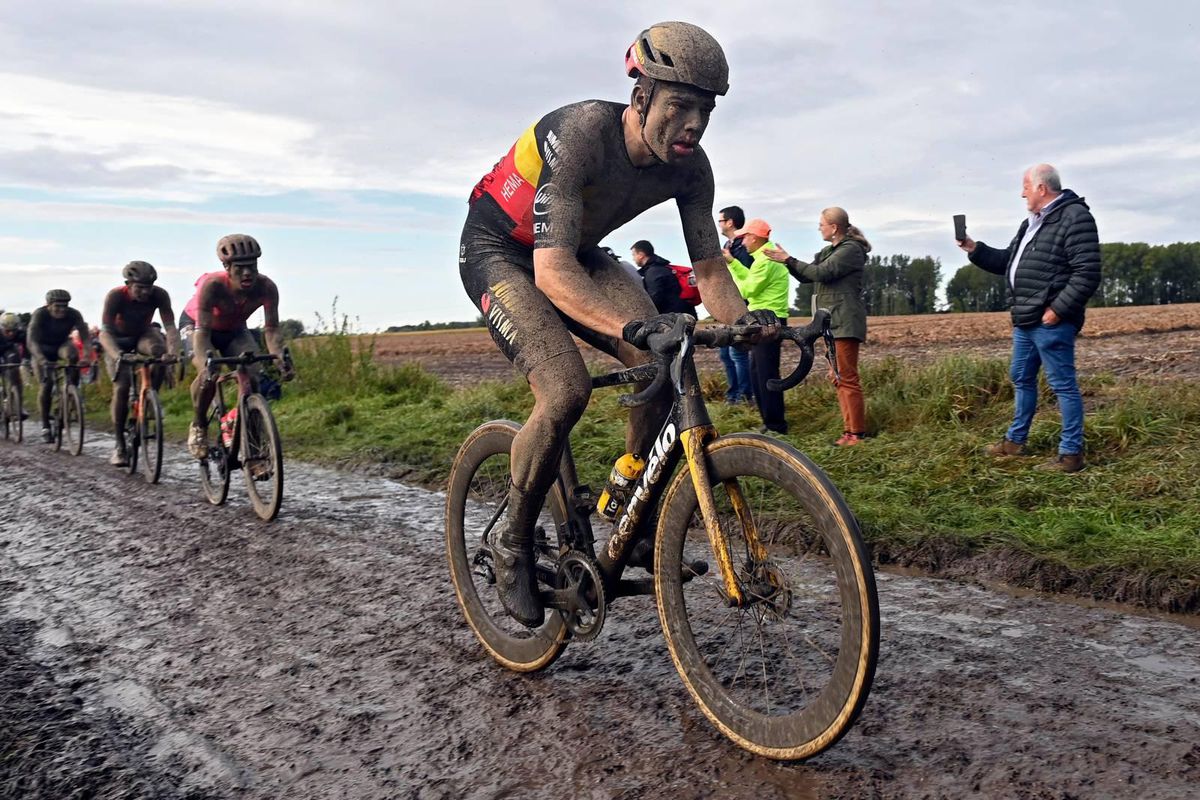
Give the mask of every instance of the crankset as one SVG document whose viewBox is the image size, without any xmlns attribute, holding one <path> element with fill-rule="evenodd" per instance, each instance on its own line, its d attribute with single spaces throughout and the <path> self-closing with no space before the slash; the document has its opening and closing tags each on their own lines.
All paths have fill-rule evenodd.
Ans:
<svg viewBox="0 0 1200 800">
<path fill-rule="evenodd" d="M 594 558 L 580 551 L 571 550 L 559 559 L 552 605 L 562 617 L 566 626 L 575 638 L 581 641 L 591 641 L 599 635 L 606 617 L 606 599 L 603 579 Z"/>
</svg>

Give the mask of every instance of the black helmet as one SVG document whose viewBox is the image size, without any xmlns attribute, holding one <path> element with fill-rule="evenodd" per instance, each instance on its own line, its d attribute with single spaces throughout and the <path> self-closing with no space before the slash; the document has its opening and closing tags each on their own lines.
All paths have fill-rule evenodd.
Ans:
<svg viewBox="0 0 1200 800">
<path fill-rule="evenodd" d="M 155 268 L 147 262 L 143 261 L 131 261 L 124 268 L 122 274 L 125 281 L 146 284 L 153 284 L 157 278 L 157 274 Z"/>
<path fill-rule="evenodd" d="M 258 259 L 262 253 L 260 245 L 253 237 L 243 234 L 231 234 L 220 239 L 217 245 L 217 256 L 224 265 L 234 261 L 248 261 Z"/>
<path fill-rule="evenodd" d="M 671 21 L 655 24 L 641 33 L 626 52 L 626 73 L 631 77 L 643 74 L 652 79 L 685 84 L 720 95 L 725 95 L 728 89 L 728 64 L 722 49 L 715 39 L 702 28 L 685 22 Z"/>
<path fill-rule="evenodd" d="M 47 305 L 60 302 L 69 303 L 71 299 L 71 295 L 67 290 L 61 289 L 55 289 L 47 292 L 45 296 L 46 303 Z"/>
</svg>

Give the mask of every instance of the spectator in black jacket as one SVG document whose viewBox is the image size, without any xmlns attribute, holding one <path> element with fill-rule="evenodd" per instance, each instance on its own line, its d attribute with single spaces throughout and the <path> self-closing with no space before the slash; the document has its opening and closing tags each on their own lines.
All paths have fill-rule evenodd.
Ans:
<svg viewBox="0 0 1200 800">
<path fill-rule="evenodd" d="M 1058 456 L 1041 468 L 1074 473 L 1084 468 L 1084 411 L 1076 376 L 1075 340 L 1084 323 L 1086 304 L 1099 285 L 1101 259 L 1096 223 L 1084 199 L 1069 189 L 1063 190 L 1058 170 L 1045 163 L 1031 168 L 1024 174 L 1022 194 L 1030 214 L 1006 249 L 993 248 L 968 237 L 958 242 L 972 263 L 992 273 L 1006 276 L 1012 302 L 1013 352 L 1010 374 L 1015 387 L 1015 416 L 1003 440 L 986 449 L 991 456 L 1026 455 L 1025 444 L 1037 405 L 1039 368 L 1044 366 L 1049 384 L 1055 393 L 1063 421 Z"/>
<path fill-rule="evenodd" d="M 632 259 L 642 277 L 645 289 L 659 313 L 685 313 L 696 317 L 696 307 L 682 300 L 679 281 L 667 260 L 655 254 L 653 246 L 648 240 L 639 240 L 631 247 Z"/>
</svg>

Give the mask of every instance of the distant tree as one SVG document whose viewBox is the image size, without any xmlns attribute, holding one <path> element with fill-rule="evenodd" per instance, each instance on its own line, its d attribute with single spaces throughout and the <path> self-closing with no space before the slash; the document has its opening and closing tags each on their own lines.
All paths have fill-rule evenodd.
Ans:
<svg viewBox="0 0 1200 800">
<path fill-rule="evenodd" d="M 1003 311 L 1007 306 L 1007 293 L 1005 277 L 999 275 L 995 275 L 973 265 L 968 264 L 958 269 L 947 285 L 947 300 L 951 311 L 962 312 L 993 311 Z"/>
<path fill-rule="evenodd" d="M 305 334 L 305 328 L 301 321 L 294 319 L 286 319 L 279 322 L 279 329 L 282 336 L 285 340 L 290 340 L 301 337 Z"/>
</svg>

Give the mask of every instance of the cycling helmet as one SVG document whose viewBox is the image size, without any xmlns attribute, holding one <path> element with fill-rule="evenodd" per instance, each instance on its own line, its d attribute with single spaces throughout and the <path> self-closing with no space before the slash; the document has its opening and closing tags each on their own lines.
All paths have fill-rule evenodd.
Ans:
<svg viewBox="0 0 1200 800">
<path fill-rule="evenodd" d="M 234 261 L 248 261 L 258 259 L 262 253 L 260 245 L 253 237 L 243 234 L 231 234 L 220 239 L 217 245 L 217 254 L 220 261 L 224 264 Z"/>
<path fill-rule="evenodd" d="M 671 21 L 656 24 L 642 32 L 628 49 L 625 58 L 626 74 L 632 78 L 642 74 L 652 79 L 685 84 L 723 96 L 728 90 L 728 64 L 722 49 L 715 39 L 702 28 L 685 22 Z"/>
<path fill-rule="evenodd" d="M 17 328 L 19 323 L 19 320 L 16 314 L 9 312 L 0 316 L 0 330 L 13 330 Z"/>
<path fill-rule="evenodd" d="M 69 303 L 71 299 L 71 295 L 67 290 L 61 289 L 55 289 L 47 292 L 45 296 L 46 303 L 47 305 L 60 302 L 65 303 Z"/>
<path fill-rule="evenodd" d="M 147 262 L 143 261 L 131 261 L 124 268 L 122 274 L 125 281 L 144 284 L 153 284 L 157 278 L 157 274 L 155 268 Z"/>
</svg>

